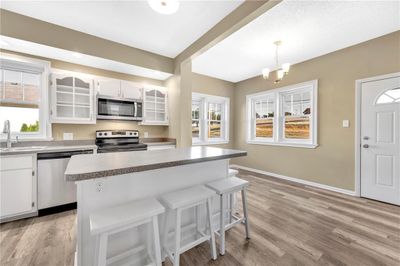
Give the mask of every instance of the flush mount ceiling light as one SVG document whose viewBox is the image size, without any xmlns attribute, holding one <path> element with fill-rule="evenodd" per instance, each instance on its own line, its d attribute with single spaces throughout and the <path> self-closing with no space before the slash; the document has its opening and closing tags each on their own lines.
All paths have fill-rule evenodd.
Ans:
<svg viewBox="0 0 400 266">
<path fill-rule="evenodd" d="M 180 3 L 176 0 L 148 0 L 148 2 L 151 8 L 155 11 L 161 14 L 164 14 L 169 15 L 175 13 L 176 13 L 179 8 Z"/>
<path fill-rule="evenodd" d="M 283 43 L 279 40 L 277 41 L 275 41 L 274 44 L 276 46 L 275 55 L 276 65 L 277 69 L 276 72 L 276 77 L 274 81 L 274 83 L 279 83 L 283 78 L 285 76 L 289 73 L 290 68 L 290 64 L 289 63 L 285 63 L 280 66 L 279 63 L 278 52 L 279 46 Z M 262 74 L 264 79 L 269 79 L 270 70 L 269 68 L 265 68 L 263 69 L 262 70 Z"/>
</svg>

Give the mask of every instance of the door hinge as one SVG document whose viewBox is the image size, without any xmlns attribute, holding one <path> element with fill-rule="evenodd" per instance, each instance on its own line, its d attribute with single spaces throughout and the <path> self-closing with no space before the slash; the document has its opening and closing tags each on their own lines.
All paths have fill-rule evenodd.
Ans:
<svg viewBox="0 0 400 266">
<path fill-rule="evenodd" d="M 32 171 L 32 176 L 36 175 L 35 174 L 35 171 Z"/>
<path fill-rule="evenodd" d="M 36 206 L 35 205 L 34 201 L 33 203 L 32 201 L 32 207 Z"/>
</svg>

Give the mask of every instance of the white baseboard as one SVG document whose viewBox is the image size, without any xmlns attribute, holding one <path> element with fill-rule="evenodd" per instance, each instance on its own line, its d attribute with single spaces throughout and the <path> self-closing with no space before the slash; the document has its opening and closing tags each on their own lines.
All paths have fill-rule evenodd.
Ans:
<svg viewBox="0 0 400 266">
<path fill-rule="evenodd" d="M 265 171 L 234 164 L 233 164 L 229 166 L 231 167 L 235 167 L 241 169 L 258 173 L 265 175 L 274 177 L 294 182 L 306 185 L 315 187 L 345 194 L 347 195 L 356 196 L 356 192 L 351 190 L 348 190 L 331 186 L 318 183 L 301 179 L 287 176 L 270 172 Z"/>
</svg>

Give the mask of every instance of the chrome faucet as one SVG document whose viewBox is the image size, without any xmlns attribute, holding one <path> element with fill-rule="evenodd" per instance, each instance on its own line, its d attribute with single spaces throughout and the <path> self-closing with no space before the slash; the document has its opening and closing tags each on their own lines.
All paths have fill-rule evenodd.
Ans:
<svg viewBox="0 0 400 266">
<path fill-rule="evenodd" d="M 3 133 L 4 133 L 8 134 L 7 135 L 7 149 L 10 149 L 12 145 L 11 136 L 10 122 L 11 121 L 7 120 L 4 122 Z"/>
</svg>

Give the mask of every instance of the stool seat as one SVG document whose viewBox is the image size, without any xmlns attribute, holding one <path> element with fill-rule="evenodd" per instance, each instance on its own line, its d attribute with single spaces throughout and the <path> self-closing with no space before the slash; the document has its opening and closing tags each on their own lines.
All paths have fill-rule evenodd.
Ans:
<svg viewBox="0 0 400 266">
<path fill-rule="evenodd" d="M 226 178 L 206 184 L 206 186 L 212 189 L 218 194 L 220 195 L 232 192 L 241 190 L 244 187 L 248 186 L 249 182 L 245 180 L 235 177 L 228 177 L 230 178 Z"/>
<path fill-rule="evenodd" d="M 197 185 L 199 186 L 195 186 L 166 194 L 159 199 L 169 207 L 167 208 L 174 209 L 180 208 L 194 204 L 195 204 L 203 200 L 206 200 L 216 194 L 215 192 L 201 185 Z"/>
<path fill-rule="evenodd" d="M 100 234 L 117 228 L 123 227 L 142 220 L 156 216 L 164 212 L 165 208 L 154 198 L 147 198 L 145 199 L 139 200 L 105 209 L 94 212 L 90 215 L 90 230 L 92 235 Z"/>
<path fill-rule="evenodd" d="M 235 169 L 231 169 L 231 167 L 228 171 L 228 177 L 232 177 L 236 176 L 239 172 L 239 171 Z"/>
</svg>

